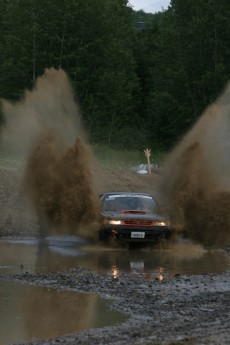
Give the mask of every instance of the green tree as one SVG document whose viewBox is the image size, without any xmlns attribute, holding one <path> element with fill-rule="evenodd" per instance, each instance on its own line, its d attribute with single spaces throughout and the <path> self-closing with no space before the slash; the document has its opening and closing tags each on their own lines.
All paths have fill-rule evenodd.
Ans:
<svg viewBox="0 0 230 345">
<path fill-rule="evenodd" d="M 36 62 L 35 58 L 36 50 L 36 32 L 37 28 L 36 17 L 36 0 L 26 0 L 24 1 L 16 0 L 6 2 L 2 24 L 2 43 L 4 47 L 2 51 L 1 78 L 0 76 L 1 92 L 1 97 L 17 99 L 20 95 L 23 89 L 32 85 L 35 79 L 35 72 Z"/>
<path fill-rule="evenodd" d="M 229 30 L 230 6 L 227 0 L 209 0 L 205 2 L 201 0 L 172 0 L 168 10 L 154 16 L 154 20 L 140 32 L 138 43 L 142 53 L 137 55 L 142 88 L 142 105 L 149 130 L 150 140 L 160 142 L 166 147 L 170 147 L 187 131 L 209 103 L 213 102 L 224 86 L 229 77 L 229 46 L 227 35 Z"/>
<path fill-rule="evenodd" d="M 0 68 L 1 97 L 15 99 L 21 95 L 25 88 L 31 88 L 37 76 L 43 73 L 45 68 L 50 67 L 63 68 L 68 74 L 73 82 L 73 86 L 80 101 L 83 111 L 83 118 L 90 131 L 92 140 L 99 140 L 109 144 L 125 142 L 123 138 L 124 130 L 128 123 L 128 131 L 138 126 L 136 113 L 136 94 L 138 87 L 135 69 L 135 60 L 133 54 L 133 49 L 135 30 L 133 24 L 132 9 L 127 6 L 127 0 L 87 0 L 83 1 L 79 0 L 9 0 L 4 2 L 5 8 L 1 26 L 3 34 L 1 43 L 5 48 L 1 57 L 2 61 Z"/>
</svg>

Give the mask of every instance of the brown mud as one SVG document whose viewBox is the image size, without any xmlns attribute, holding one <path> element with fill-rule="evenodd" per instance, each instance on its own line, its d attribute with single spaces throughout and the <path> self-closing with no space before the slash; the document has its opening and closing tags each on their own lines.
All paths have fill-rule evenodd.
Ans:
<svg viewBox="0 0 230 345">
<path fill-rule="evenodd" d="M 66 74 L 61 70 L 50 69 L 45 71 L 44 75 L 38 78 L 34 87 L 31 91 L 26 91 L 23 98 L 15 104 L 2 100 L 3 113 L 6 118 L 6 125 L 2 133 L 3 143 L 7 148 L 18 155 L 24 163 L 22 181 L 22 190 L 27 193 L 37 213 L 42 237 L 51 233 L 80 234 L 82 230 L 86 236 L 86 229 L 88 229 L 88 237 L 96 236 L 98 208 L 98 198 L 94 189 L 90 169 L 93 159 L 81 121 L 81 114 L 75 101 L 70 82 Z"/>
<path fill-rule="evenodd" d="M 53 232 L 61 234 L 63 233 L 72 235 L 77 233 L 81 236 L 81 231 L 85 234 L 87 229 L 87 237 L 96 237 L 97 223 L 99 208 L 98 196 L 92 187 L 92 179 L 91 172 L 88 166 L 89 156 L 90 155 L 85 144 L 80 139 L 76 139 L 74 146 L 66 149 L 54 134 L 49 133 L 47 136 L 41 137 L 35 145 L 27 164 L 24 182 L 28 191 L 31 196 L 40 218 L 41 227 L 45 236 Z M 43 230 L 48 226 L 47 233 Z"/>
<path fill-rule="evenodd" d="M 169 210 L 175 228 L 178 232 L 183 231 L 190 238 L 207 246 L 224 246 L 230 242 L 230 182 L 229 178 L 230 168 L 229 160 L 230 154 L 230 85 L 228 85 L 223 95 L 212 105 L 208 108 L 194 126 L 169 155 L 165 162 L 165 166 L 160 185 L 160 194 Z"/>
</svg>

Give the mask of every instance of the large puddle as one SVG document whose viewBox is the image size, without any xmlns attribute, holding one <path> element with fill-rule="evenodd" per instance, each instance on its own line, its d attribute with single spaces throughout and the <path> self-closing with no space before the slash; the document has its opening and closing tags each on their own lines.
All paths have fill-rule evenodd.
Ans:
<svg viewBox="0 0 230 345">
<path fill-rule="evenodd" d="M 65 334 L 77 332 L 96 327 L 102 327 L 121 322 L 125 320 L 125 316 L 118 312 L 110 310 L 108 306 L 109 301 L 104 300 L 95 294 L 83 294 L 66 291 L 58 291 L 43 287 L 31 286 L 20 283 L 4 281 L 0 281 L 0 345 L 10 344 L 22 341 L 30 341 L 36 339 L 48 339 L 61 336 Z"/>
<path fill-rule="evenodd" d="M 52 237 L 42 243 L 36 240 L 0 240 L 0 275 L 29 272 L 52 273 L 59 272 L 76 266 L 110 274 L 114 278 L 127 272 L 139 277 L 143 275 L 148 279 L 156 278 L 162 280 L 169 276 L 180 274 L 220 273 L 230 268 L 229 259 L 224 250 L 206 250 L 201 246 L 182 240 L 163 247 L 145 248 L 134 250 L 130 250 L 123 248 L 115 248 L 85 243 L 78 238 L 60 237 Z M 96 327 L 101 327 L 123 321 L 125 316 L 109 309 L 108 302 L 93 294 L 82 294 L 71 292 L 61 292 L 43 287 L 29 286 L 20 283 L 0 281 L 0 345 L 22 341 L 28 341 L 35 338 L 44 339 L 56 337 L 69 333 Z"/>
</svg>

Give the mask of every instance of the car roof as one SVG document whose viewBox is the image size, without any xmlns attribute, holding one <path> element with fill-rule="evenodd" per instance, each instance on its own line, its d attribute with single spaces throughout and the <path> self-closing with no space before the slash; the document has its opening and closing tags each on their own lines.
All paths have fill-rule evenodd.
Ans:
<svg viewBox="0 0 230 345">
<path fill-rule="evenodd" d="M 154 199 L 154 198 L 151 194 L 147 193 L 135 192 L 129 192 L 125 191 L 127 192 L 107 192 L 100 194 L 100 196 L 101 198 L 108 195 L 108 196 L 111 195 L 124 195 L 128 197 L 133 196 L 146 196 L 150 197 Z"/>
</svg>

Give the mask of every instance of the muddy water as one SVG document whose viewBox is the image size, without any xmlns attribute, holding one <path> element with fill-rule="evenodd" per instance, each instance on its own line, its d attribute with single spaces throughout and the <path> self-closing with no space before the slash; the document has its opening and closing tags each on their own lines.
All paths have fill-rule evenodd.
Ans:
<svg viewBox="0 0 230 345">
<path fill-rule="evenodd" d="M 21 341 L 29 341 L 33 339 L 54 338 L 69 333 L 77 332 L 92 328 L 105 326 L 124 321 L 125 317 L 121 313 L 109 310 L 108 306 L 109 302 L 102 299 L 97 295 L 91 294 L 84 294 L 69 292 L 62 292 L 42 287 L 30 286 L 14 282 L 10 282 L 0 281 L 0 345 L 4 345 Z M 65 321 L 63 323 L 63 316 Z"/>
<path fill-rule="evenodd" d="M 50 237 L 41 243 L 36 240 L 0 241 L 0 274 L 10 274 L 22 272 L 30 272 L 53 273 L 78 266 L 100 272 L 106 272 L 112 275 L 120 275 L 129 272 L 134 274 L 143 273 L 149 278 L 156 277 L 162 278 L 168 275 L 172 276 L 178 274 L 220 273 L 229 268 L 229 260 L 225 251 L 216 249 L 208 250 L 199 245 L 180 239 L 175 242 L 163 247 L 149 247 L 140 249 L 130 250 L 126 248 L 95 245 L 87 243 L 76 237 L 63 237 Z"/>
</svg>

